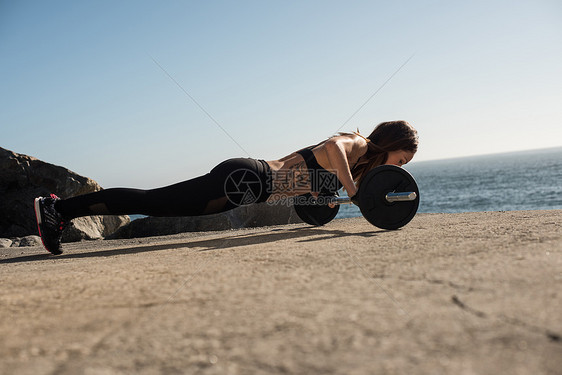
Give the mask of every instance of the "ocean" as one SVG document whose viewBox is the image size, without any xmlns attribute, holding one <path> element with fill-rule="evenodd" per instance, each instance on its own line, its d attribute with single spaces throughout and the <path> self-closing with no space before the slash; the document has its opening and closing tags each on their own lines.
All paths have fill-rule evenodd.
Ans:
<svg viewBox="0 0 562 375">
<path fill-rule="evenodd" d="M 450 213 L 488 211 L 535 210 L 548 209 L 562 209 L 562 147 L 555 148 L 499 154 L 431 161 L 413 162 L 405 167 L 416 179 L 420 192 L 419 213 Z M 361 216 L 359 209 L 353 205 L 342 205 L 336 218 L 344 218 Z"/>
</svg>

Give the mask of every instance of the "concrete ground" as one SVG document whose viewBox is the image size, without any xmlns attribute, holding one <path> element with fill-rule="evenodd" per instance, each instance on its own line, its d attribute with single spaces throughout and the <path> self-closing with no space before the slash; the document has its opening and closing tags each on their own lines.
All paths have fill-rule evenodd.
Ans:
<svg viewBox="0 0 562 375">
<path fill-rule="evenodd" d="M 0 254 L 0 374 L 463 374 L 562 374 L 562 210 L 536 211 L 448 214 L 418 214 L 410 224 L 398 231 L 381 231 L 360 218 L 335 220 L 323 227 L 311 227 L 303 224 L 209 233 L 195 233 L 130 240 L 99 241 L 65 244 L 63 256 L 50 256 L 40 247 L 1 249 Z"/>
</svg>

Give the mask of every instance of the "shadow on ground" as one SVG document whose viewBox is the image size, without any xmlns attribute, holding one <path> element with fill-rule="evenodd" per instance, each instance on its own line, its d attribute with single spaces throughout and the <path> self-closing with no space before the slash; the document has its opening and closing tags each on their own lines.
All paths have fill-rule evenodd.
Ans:
<svg viewBox="0 0 562 375">
<path fill-rule="evenodd" d="M 251 245 L 269 243 L 294 238 L 303 237 L 299 242 L 312 242 L 337 238 L 356 236 L 367 237 L 373 237 L 380 233 L 388 232 L 385 230 L 378 230 L 359 233 L 348 233 L 342 230 L 319 228 L 321 227 L 303 227 L 305 228 L 283 229 L 271 229 L 266 232 L 247 234 L 232 235 L 213 239 L 175 243 L 147 245 L 88 252 L 74 253 L 68 253 L 56 256 L 49 254 L 30 255 L 0 260 L 0 264 L 29 262 L 56 259 L 70 259 L 113 256 L 183 248 L 202 248 L 198 251 L 205 251 L 222 250 Z"/>
</svg>

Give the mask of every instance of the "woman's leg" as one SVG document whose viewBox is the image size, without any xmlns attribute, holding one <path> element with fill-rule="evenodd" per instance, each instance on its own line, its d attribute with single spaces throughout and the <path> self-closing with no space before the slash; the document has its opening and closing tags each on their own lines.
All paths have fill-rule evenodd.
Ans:
<svg viewBox="0 0 562 375">
<path fill-rule="evenodd" d="M 147 190 L 124 188 L 113 188 L 58 201 L 55 204 L 55 209 L 67 220 L 82 216 L 99 215 L 112 215 L 141 214 L 151 216 L 194 216 L 203 214 L 207 202 L 221 196 L 223 190 L 220 186 L 216 186 L 211 175 L 207 174 L 203 176 L 161 188 Z"/>
<path fill-rule="evenodd" d="M 121 188 L 113 188 L 62 200 L 54 196 L 44 198 L 40 197 L 35 200 L 35 212 L 41 238 L 47 250 L 54 254 L 61 254 L 60 243 L 64 224 L 76 217 L 96 215 L 142 214 L 152 216 L 193 216 L 223 212 L 245 204 L 253 203 L 261 199 L 266 200 L 269 193 L 260 181 L 266 179 L 265 166 L 252 159 L 230 159 L 218 165 L 206 175 L 165 187 L 148 190 Z"/>
<path fill-rule="evenodd" d="M 208 174 L 189 180 L 161 188 L 147 190 L 124 188 L 112 188 L 67 199 L 56 201 L 55 208 L 62 216 L 67 221 L 77 217 L 95 215 L 114 215 L 141 214 L 151 216 L 193 216 L 223 212 L 237 207 L 244 204 L 253 203 L 251 197 L 255 197 L 255 202 L 267 186 L 260 180 L 261 166 L 255 159 L 238 158 L 224 161 L 211 170 Z"/>
</svg>

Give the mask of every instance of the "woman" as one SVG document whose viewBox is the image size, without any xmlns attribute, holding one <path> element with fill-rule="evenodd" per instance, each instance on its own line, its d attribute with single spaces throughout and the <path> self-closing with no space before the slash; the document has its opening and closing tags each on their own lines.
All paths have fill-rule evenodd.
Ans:
<svg viewBox="0 0 562 375">
<path fill-rule="evenodd" d="M 122 188 L 108 189 L 67 199 L 60 199 L 53 194 L 49 197 L 35 198 L 35 211 L 40 236 L 46 249 L 53 254 L 61 254 L 60 245 L 63 229 L 70 220 L 81 216 L 104 215 L 141 214 L 152 216 L 194 216 L 223 212 L 245 204 L 276 201 L 283 198 L 311 193 L 316 196 L 320 193 L 333 194 L 343 186 L 352 200 L 364 175 L 374 167 L 384 164 L 404 165 L 412 159 L 418 148 L 418 138 L 416 130 L 404 120 L 380 123 L 367 138 L 357 133 L 341 133 L 318 144 L 297 151 L 279 160 L 268 161 L 245 158 L 230 159 L 219 164 L 206 175 L 165 187 L 149 190 Z"/>
</svg>

